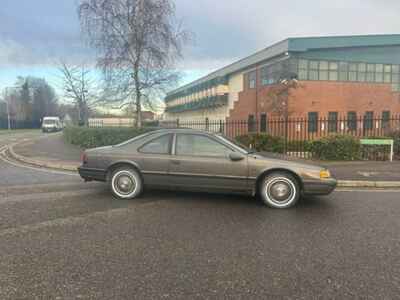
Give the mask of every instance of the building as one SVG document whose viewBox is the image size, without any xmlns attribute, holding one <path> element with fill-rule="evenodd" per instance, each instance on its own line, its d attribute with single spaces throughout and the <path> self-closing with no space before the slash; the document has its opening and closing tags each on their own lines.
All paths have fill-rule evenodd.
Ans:
<svg viewBox="0 0 400 300">
<path fill-rule="evenodd" d="M 263 120 L 276 115 L 267 96 L 268 90 L 283 79 L 297 79 L 302 87 L 291 91 L 288 102 L 290 116 L 310 119 L 327 118 L 331 120 L 342 118 L 366 118 L 370 120 L 374 118 L 387 118 L 391 115 L 400 113 L 400 34 L 398 35 L 380 35 L 289 38 L 221 69 L 167 94 L 165 116 L 167 120 L 191 121 L 196 120 Z"/>
</svg>

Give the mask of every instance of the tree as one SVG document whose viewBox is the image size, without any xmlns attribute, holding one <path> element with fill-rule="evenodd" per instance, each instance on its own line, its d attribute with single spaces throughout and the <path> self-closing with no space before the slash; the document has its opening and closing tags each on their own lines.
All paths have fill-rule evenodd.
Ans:
<svg viewBox="0 0 400 300">
<path fill-rule="evenodd" d="M 97 99 L 97 95 L 94 94 L 93 90 L 95 90 L 94 85 L 94 81 L 91 77 L 91 71 L 87 69 L 85 65 L 75 65 L 73 66 L 61 61 L 60 63 L 59 70 L 62 76 L 62 87 L 64 91 L 64 97 L 70 100 L 77 109 L 78 115 L 78 124 L 82 125 L 83 124 L 88 125 L 89 111 L 91 106 L 95 104 L 95 99 Z"/>
<path fill-rule="evenodd" d="M 290 93 L 299 87 L 299 83 L 296 79 L 292 79 L 288 80 L 284 79 L 277 84 L 271 86 L 268 90 L 266 95 L 267 103 L 269 103 L 270 110 L 280 117 L 282 117 L 286 120 L 291 114 L 289 104 Z"/>
<path fill-rule="evenodd" d="M 97 62 L 103 72 L 107 99 L 114 101 L 124 102 L 128 101 L 134 104 L 136 109 L 136 126 L 141 127 L 141 114 L 142 106 L 151 106 L 154 101 L 172 85 L 177 83 L 179 75 L 174 69 L 176 60 L 181 57 L 182 47 L 187 40 L 188 34 L 176 20 L 174 4 L 169 0 L 81 0 L 78 11 L 81 22 L 81 26 L 89 44 L 98 50 L 99 56 Z"/>
<path fill-rule="evenodd" d="M 10 113 L 13 119 L 21 121 L 27 121 L 39 124 L 44 116 L 53 115 L 57 115 L 57 103 L 58 99 L 54 90 L 46 81 L 47 80 L 30 76 L 24 77 L 18 77 L 14 86 L 6 89 L 7 100 L 10 105 Z"/>
</svg>

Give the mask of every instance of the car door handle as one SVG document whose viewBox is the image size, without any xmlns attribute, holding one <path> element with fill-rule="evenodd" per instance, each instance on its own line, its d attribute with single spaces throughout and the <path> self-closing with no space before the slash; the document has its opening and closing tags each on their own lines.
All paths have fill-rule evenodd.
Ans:
<svg viewBox="0 0 400 300">
<path fill-rule="evenodd" d="M 180 165 L 181 162 L 178 160 L 171 160 L 171 163 L 176 165 Z"/>
</svg>

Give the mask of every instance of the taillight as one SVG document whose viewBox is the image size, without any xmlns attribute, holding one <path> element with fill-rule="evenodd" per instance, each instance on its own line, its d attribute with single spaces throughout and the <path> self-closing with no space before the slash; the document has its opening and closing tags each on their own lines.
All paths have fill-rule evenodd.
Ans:
<svg viewBox="0 0 400 300">
<path fill-rule="evenodd" d="M 81 160 L 83 164 L 86 164 L 87 162 L 87 155 L 84 151 L 81 155 Z"/>
</svg>

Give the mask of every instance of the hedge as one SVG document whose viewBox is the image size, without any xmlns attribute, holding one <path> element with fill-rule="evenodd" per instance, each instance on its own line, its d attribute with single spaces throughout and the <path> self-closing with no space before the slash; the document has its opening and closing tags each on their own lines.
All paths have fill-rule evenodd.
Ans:
<svg viewBox="0 0 400 300">
<path fill-rule="evenodd" d="M 243 135 L 236 138 L 237 141 L 242 144 L 253 149 L 257 151 L 262 151 L 280 153 L 284 153 L 284 146 L 285 140 L 280 137 L 275 137 L 270 135 L 264 134 L 250 134 L 246 135 Z"/>
<path fill-rule="evenodd" d="M 88 149 L 93 148 L 110 145 L 115 145 L 123 142 L 143 133 L 150 131 L 151 129 L 147 128 L 143 129 L 127 128 L 99 128 L 77 127 L 68 127 L 64 129 L 63 134 L 65 141 L 71 144 L 79 146 L 84 149 Z"/>
<path fill-rule="evenodd" d="M 318 140 L 310 141 L 289 141 L 287 145 L 287 152 L 301 152 L 310 153 L 313 159 L 324 160 L 359 160 L 361 157 L 361 149 L 359 140 L 351 136 L 339 135 L 332 135 L 334 136 L 325 137 Z M 276 137 L 264 134 L 250 134 L 237 137 L 237 141 L 247 146 L 250 146 L 257 151 L 262 151 L 280 153 L 284 153 L 285 141 L 283 137 Z"/>
</svg>

